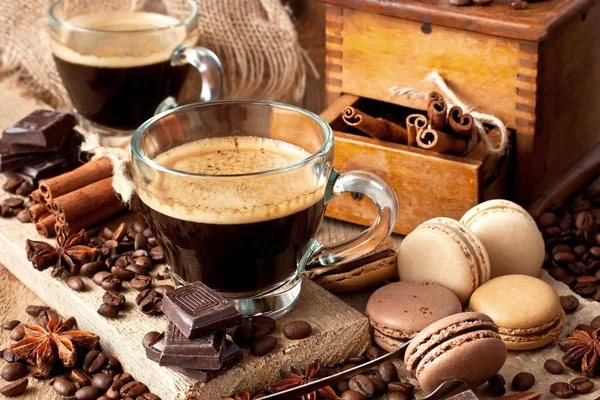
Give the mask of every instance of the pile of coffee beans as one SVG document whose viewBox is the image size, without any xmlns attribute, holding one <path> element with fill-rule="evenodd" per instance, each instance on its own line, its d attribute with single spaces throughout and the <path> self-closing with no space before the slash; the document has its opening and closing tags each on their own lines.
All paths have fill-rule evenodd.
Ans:
<svg viewBox="0 0 600 400">
<path fill-rule="evenodd" d="M 543 213 L 538 218 L 538 225 L 543 235 L 546 246 L 546 256 L 544 266 L 552 277 L 568 285 L 578 294 L 600 302 L 600 181 L 592 184 L 561 208 Z M 569 310 L 575 306 L 563 303 Z"/>
<path fill-rule="evenodd" d="M 569 382 L 556 382 L 551 385 L 550 389 L 550 393 L 560 398 L 570 398 L 577 394 L 587 394 L 591 392 L 595 386 L 593 381 L 586 377 L 582 377 L 573 379 Z"/>
<path fill-rule="evenodd" d="M 19 221 L 23 223 L 30 222 L 29 208 L 33 203 L 28 199 L 26 203 L 22 198 L 12 197 L 4 200 L 0 206 L 0 217 L 4 218 L 15 217 Z"/>
<path fill-rule="evenodd" d="M 520 372 L 515 375 L 512 380 L 511 385 L 512 390 L 518 392 L 523 392 L 527 391 L 533 387 L 535 383 L 535 377 L 533 374 L 526 372 Z M 489 393 L 495 397 L 502 396 L 506 393 L 506 382 L 504 376 L 497 374 L 488 380 L 488 389 Z"/>
<path fill-rule="evenodd" d="M 123 372 L 121 364 L 117 358 L 106 354 L 99 347 L 89 351 L 85 354 L 78 354 L 77 361 L 74 367 L 57 370 L 56 375 L 49 378 L 48 382 L 60 398 L 79 400 L 113 400 L 117 399 L 160 400 L 158 396 L 150 392 L 147 386 L 143 383 L 135 380 L 130 374 Z M 9 397 L 17 396 L 25 392 L 29 382 L 27 377 L 30 373 L 29 366 L 22 360 L 17 361 L 9 351 L 1 350 L 0 354 L 7 363 L 1 368 L 0 377 L 8 383 L 0 387 L 0 394 Z M 35 318 L 27 323 L 35 325 L 46 325 L 49 317 L 59 316 L 52 310 L 44 306 L 29 306 L 26 310 L 28 314 Z M 1 326 L 3 330 L 11 330 L 11 339 L 18 340 L 23 338 L 22 333 L 19 339 L 13 338 L 12 332 L 16 329 L 23 326 L 20 321 L 12 320 L 3 322 Z M 74 320 L 71 318 L 66 321 L 70 327 L 74 327 Z"/>
<path fill-rule="evenodd" d="M 257 356 L 263 356 L 271 352 L 275 347 L 277 343 L 277 339 L 273 336 L 269 335 L 276 327 L 276 321 L 272 318 L 265 316 L 258 316 L 251 318 L 244 318 L 242 324 L 235 329 L 232 336 L 235 343 L 241 347 L 250 347 L 251 353 Z"/>
<path fill-rule="evenodd" d="M 131 224 L 121 223 L 114 231 L 106 227 L 98 230 L 97 235 L 90 238 L 88 246 L 93 247 L 99 250 L 99 255 L 96 260 L 82 265 L 79 269 L 79 275 L 90 277 L 94 283 L 106 290 L 98 310 L 99 314 L 107 318 L 116 318 L 124 308 L 125 302 L 125 297 L 117 294 L 123 288 L 124 282 L 129 282 L 130 287 L 140 293 L 135 300 L 142 312 L 151 315 L 155 315 L 161 312 L 162 295 L 175 288 L 170 284 L 160 284 L 154 287 L 154 280 L 151 276 L 151 272 L 155 265 L 164 262 L 164 251 L 157 243 L 152 231 L 144 221 L 138 220 Z M 76 291 L 85 290 L 85 283 L 79 276 L 73 275 L 65 280 L 66 285 Z M 167 280 L 171 283 L 171 277 L 166 268 L 156 274 L 156 280 Z"/>
</svg>

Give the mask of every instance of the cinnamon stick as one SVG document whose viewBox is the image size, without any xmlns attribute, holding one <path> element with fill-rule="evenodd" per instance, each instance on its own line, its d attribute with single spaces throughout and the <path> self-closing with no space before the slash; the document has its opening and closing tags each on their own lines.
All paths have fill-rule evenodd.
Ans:
<svg viewBox="0 0 600 400">
<path fill-rule="evenodd" d="M 112 176 L 93 183 L 54 199 L 49 203 L 54 215 L 64 214 L 59 217 L 68 223 L 81 218 L 89 218 L 95 213 L 102 209 L 112 205 L 122 204 L 112 186 Z"/>
<path fill-rule="evenodd" d="M 82 217 L 73 221 L 69 221 L 68 223 L 64 223 L 56 222 L 68 235 L 71 232 L 78 232 L 83 229 L 87 230 L 107 220 L 126 208 L 125 204 L 118 202 L 97 210 L 93 213 L 87 216 Z"/>
<path fill-rule="evenodd" d="M 440 153 L 457 155 L 461 155 L 468 149 L 468 144 L 466 140 L 452 136 L 448 134 L 430 128 L 428 129 L 424 129 L 418 133 L 417 140 L 418 146 L 422 148 Z"/>
<path fill-rule="evenodd" d="M 428 99 L 428 103 L 427 110 L 428 116 L 432 129 L 442 131 L 445 129 L 447 122 L 447 105 L 443 97 L 440 93 L 436 92 L 430 92 Z"/>
<path fill-rule="evenodd" d="M 31 220 L 35 222 L 37 222 L 44 214 L 48 214 L 48 211 L 46 207 L 46 204 L 42 203 L 38 203 L 33 205 L 29 208 L 29 215 Z"/>
<path fill-rule="evenodd" d="M 45 203 L 46 200 L 45 199 L 42 194 L 40 189 L 38 188 L 30 193 L 29 197 L 33 203 Z"/>
<path fill-rule="evenodd" d="M 372 137 L 380 140 L 398 143 L 407 143 L 408 137 L 407 130 L 402 127 L 383 118 L 375 118 L 363 112 L 352 107 L 346 107 L 342 113 L 342 117 L 345 123 L 359 129 L 363 132 Z"/>
<path fill-rule="evenodd" d="M 449 110 L 448 120 L 449 126 L 452 131 L 455 135 L 466 139 L 470 139 L 473 131 L 473 124 L 474 126 L 473 118 L 470 114 L 466 113 L 463 114 L 463 110 L 459 106 L 454 106 Z"/>
<path fill-rule="evenodd" d="M 55 235 L 55 227 L 56 219 L 54 215 L 49 213 L 39 220 L 36 224 L 36 229 L 39 234 L 47 238 L 51 237 Z"/>
<path fill-rule="evenodd" d="M 98 181 L 111 177 L 113 174 L 113 165 L 109 158 L 101 158 L 101 159 L 89 162 L 79 167 L 74 170 L 50 179 L 40 181 L 39 188 L 42 194 L 48 203 L 54 199 Z"/>
<path fill-rule="evenodd" d="M 412 114 L 408 116 L 406 120 L 408 136 L 407 145 L 412 146 L 416 146 L 416 140 L 418 132 L 425 128 L 428 122 L 427 117 L 420 114 Z"/>
</svg>

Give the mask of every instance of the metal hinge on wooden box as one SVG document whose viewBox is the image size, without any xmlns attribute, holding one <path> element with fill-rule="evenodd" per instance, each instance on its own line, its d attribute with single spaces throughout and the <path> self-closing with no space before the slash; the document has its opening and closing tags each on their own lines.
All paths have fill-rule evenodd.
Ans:
<svg viewBox="0 0 600 400">
<path fill-rule="evenodd" d="M 423 81 L 429 72 L 436 70 L 463 101 L 483 112 L 497 116 L 516 134 L 513 144 L 514 167 L 508 178 L 515 200 L 525 203 L 531 203 L 568 168 L 600 141 L 597 131 L 600 123 L 600 54 L 600 0 L 550 0 L 530 4 L 526 10 L 512 10 L 507 0 L 495 0 L 490 6 L 454 7 L 444 0 L 323 0 L 326 4 L 326 85 L 328 109 L 322 114 L 335 129 L 345 130 L 336 121 L 343 107 L 368 98 L 416 109 L 425 109 L 425 102 L 419 98 L 397 95 L 392 88 L 412 88 L 426 94 L 436 88 Z M 400 200 L 400 218 L 394 231 L 405 234 L 430 217 L 443 216 L 458 218 L 469 208 L 486 198 L 506 195 L 497 181 L 492 188 L 484 186 L 483 177 L 486 172 L 486 154 L 471 154 L 463 158 L 446 156 L 336 131 L 335 165 L 337 169 L 363 168 L 384 176 L 394 187 Z M 375 211 L 363 203 L 347 198 L 339 198 L 328 207 L 328 216 L 357 223 L 369 224 Z"/>
</svg>

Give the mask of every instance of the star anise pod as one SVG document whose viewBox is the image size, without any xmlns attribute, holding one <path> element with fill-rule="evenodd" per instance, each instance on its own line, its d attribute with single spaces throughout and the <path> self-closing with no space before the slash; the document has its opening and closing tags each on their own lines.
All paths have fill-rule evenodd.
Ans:
<svg viewBox="0 0 600 400">
<path fill-rule="evenodd" d="M 281 373 L 282 380 L 275 384 L 270 386 L 269 388 L 271 392 L 276 393 L 306 384 L 318 378 L 318 374 L 320 367 L 320 360 L 316 360 L 307 367 L 305 373 L 303 373 L 299 370 L 292 367 L 290 371 L 286 371 Z M 326 386 L 302 396 L 302 400 L 315 400 L 319 399 L 328 400 L 340 400 L 331 387 Z"/>
<path fill-rule="evenodd" d="M 54 268 L 52 275 L 56 277 L 61 275 L 65 272 L 71 274 L 75 274 L 80 265 L 94 260 L 98 253 L 97 249 L 87 246 L 87 236 L 84 229 L 78 233 L 67 237 L 63 234 L 59 234 L 56 241 L 56 246 L 40 241 L 27 240 L 26 245 L 27 258 L 32 262 L 34 268 L 41 271 L 53 266 Z"/>
<path fill-rule="evenodd" d="M 582 371 L 583 375 L 590 377 L 595 376 L 600 358 L 600 329 L 595 331 L 591 334 L 584 330 L 580 329 L 574 329 L 568 337 L 556 341 L 559 347 L 565 354 L 562 359 L 564 364 L 571 368 Z"/>
<path fill-rule="evenodd" d="M 70 367 L 74 366 L 77 360 L 77 350 L 84 352 L 94 348 L 99 341 L 99 337 L 87 332 L 69 329 L 60 318 L 53 318 L 45 327 L 37 325 L 24 325 L 24 329 L 25 335 L 23 339 L 10 347 L 7 350 L 18 359 L 26 360 L 37 367 L 37 376 L 48 377 L 58 360 L 65 367 Z"/>
</svg>

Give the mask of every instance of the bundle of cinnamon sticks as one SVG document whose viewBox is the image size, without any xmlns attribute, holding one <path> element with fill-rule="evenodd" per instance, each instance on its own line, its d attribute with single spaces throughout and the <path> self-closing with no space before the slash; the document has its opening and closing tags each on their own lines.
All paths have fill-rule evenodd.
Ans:
<svg viewBox="0 0 600 400">
<path fill-rule="evenodd" d="M 53 237 L 60 229 L 66 234 L 90 228 L 106 220 L 126 208 L 112 188 L 113 164 L 108 158 L 102 158 L 97 160 L 89 162 L 74 170 L 50 179 L 41 181 L 38 189 L 31 193 L 30 198 L 34 203 L 29 210 L 31 220 L 35 222 L 38 233 L 46 237 Z"/>
<path fill-rule="evenodd" d="M 404 144 L 441 153 L 457 155 L 462 155 L 469 149 L 469 140 L 477 140 L 477 136 L 473 135 L 474 131 L 474 123 L 473 118 L 469 113 L 464 113 L 460 107 L 454 106 L 449 111 L 445 100 L 439 92 L 431 92 L 428 98 L 427 109 L 427 116 L 420 114 L 411 114 L 406 119 L 406 127 L 402 126 L 383 118 L 375 118 L 353 107 L 346 107 L 342 113 L 342 118 L 347 125 L 354 127 L 374 138 L 385 141 Z"/>
</svg>

